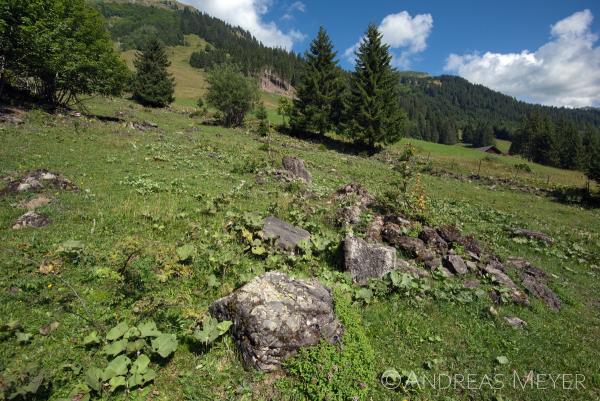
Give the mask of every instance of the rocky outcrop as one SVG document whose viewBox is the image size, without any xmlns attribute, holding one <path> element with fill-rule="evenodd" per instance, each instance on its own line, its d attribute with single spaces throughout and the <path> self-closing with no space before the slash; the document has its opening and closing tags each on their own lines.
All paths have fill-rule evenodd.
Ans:
<svg viewBox="0 0 600 401">
<path fill-rule="evenodd" d="M 297 352 L 300 348 L 315 345 L 322 341 L 334 343 L 340 340 L 344 328 L 334 314 L 332 295 L 327 288 L 315 281 L 306 281 L 294 279 L 280 272 L 270 272 L 256 278 L 230 295 L 214 302 L 209 309 L 211 315 L 220 320 L 232 320 L 232 337 L 246 365 L 265 371 L 277 370 L 283 361 Z"/>
<path fill-rule="evenodd" d="M 271 239 L 275 241 L 275 246 L 282 250 L 294 252 L 297 248 L 301 242 L 310 240 L 310 233 L 303 229 L 291 225 L 273 216 L 270 216 L 265 219 L 262 231 L 267 239 Z"/>
<path fill-rule="evenodd" d="M 312 182 L 312 177 L 310 173 L 306 168 L 304 164 L 304 161 L 296 157 L 288 156 L 283 156 L 282 162 L 283 168 L 295 178 L 303 181 L 308 183 Z"/>
<path fill-rule="evenodd" d="M 344 250 L 345 268 L 351 275 L 354 282 L 362 285 L 367 284 L 369 279 L 374 278 L 380 278 L 395 269 L 396 254 L 395 249 L 381 244 L 369 243 L 361 239 L 350 236 L 344 240 Z"/>
</svg>

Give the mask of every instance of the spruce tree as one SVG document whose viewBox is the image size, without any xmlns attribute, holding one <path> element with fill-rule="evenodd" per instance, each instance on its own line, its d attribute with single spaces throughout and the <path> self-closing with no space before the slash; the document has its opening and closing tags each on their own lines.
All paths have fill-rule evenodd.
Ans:
<svg viewBox="0 0 600 401">
<path fill-rule="evenodd" d="M 167 70 L 170 65 L 165 49 L 161 42 L 156 39 L 150 39 L 139 54 L 134 62 L 137 71 L 134 77 L 132 85 L 133 99 L 145 106 L 156 107 L 165 107 L 174 101 L 174 80 Z"/>
<path fill-rule="evenodd" d="M 400 139 L 406 118 L 405 114 L 399 104 L 399 80 L 391 64 L 392 58 L 389 51 L 389 46 L 382 42 L 382 35 L 374 25 L 370 25 L 362 42 L 356 54 L 356 65 L 351 82 L 351 91 L 349 103 L 350 120 L 348 130 L 354 141 L 365 144 L 371 147 L 392 143 Z"/>
<path fill-rule="evenodd" d="M 344 86 L 336 59 L 336 53 L 325 29 L 321 27 L 305 56 L 305 66 L 297 89 L 292 116 L 290 124 L 294 130 L 315 132 L 320 134 L 324 134 L 335 126 L 340 120 L 340 108 L 343 103 L 341 99 Z"/>
</svg>

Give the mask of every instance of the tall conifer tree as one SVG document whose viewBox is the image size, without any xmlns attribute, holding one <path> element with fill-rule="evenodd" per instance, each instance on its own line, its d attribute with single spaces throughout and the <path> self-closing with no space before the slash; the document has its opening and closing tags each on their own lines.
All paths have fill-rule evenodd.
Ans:
<svg viewBox="0 0 600 401">
<path fill-rule="evenodd" d="M 406 119 L 406 115 L 399 105 L 399 80 L 391 64 L 392 57 L 389 51 L 389 46 L 382 42 L 382 35 L 374 25 L 370 25 L 362 42 L 356 54 L 356 65 L 351 82 L 350 107 L 350 116 L 348 128 L 349 133 L 356 142 L 363 143 L 371 147 L 392 143 L 401 138 Z"/>
<path fill-rule="evenodd" d="M 306 62 L 302 76 L 297 88 L 296 98 L 294 102 L 294 108 L 291 120 L 291 125 L 294 130 L 301 131 L 309 131 L 324 134 L 331 129 L 339 122 L 340 106 L 343 102 L 340 98 L 343 94 L 343 83 L 332 43 L 325 29 L 321 27 L 305 56 Z"/>
<path fill-rule="evenodd" d="M 165 107 L 174 101 L 174 79 L 167 70 L 170 65 L 165 49 L 161 42 L 156 39 L 150 39 L 146 45 L 138 55 L 134 63 L 137 71 L 133 80 L 132 89 L 134 100 L 145 106 L 158 107 Z"/>
</svg>

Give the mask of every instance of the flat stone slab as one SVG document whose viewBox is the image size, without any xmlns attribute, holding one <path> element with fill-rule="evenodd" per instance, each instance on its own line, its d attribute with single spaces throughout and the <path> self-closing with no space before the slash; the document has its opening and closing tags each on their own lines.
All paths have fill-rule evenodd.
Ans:
<svg viewBox="0 0 600 401">
<path fill-rule="evenodd" d="M 294 251 L 302 241 L 306 241 L 310 240 L 310 233 L 303 229 L 291 225 L 281 220 L 274 216 L 269 216 L 264 220 L 263 232 L 267 239 L 275 239 L 275 245 L 279 248 L 286 251 Z"/>
<path fill-rule="evenodd" d="M 334 314 L 333 300 L 330 290 L 315 280 L 307 281 L 294 279 L 280 272 L 269 272 L 254 279 L 228 296 L 215 301 L 209 308 L 210 314 L 219 320 L 229 320 L 233 322 L 232 329 L 233 339 L 241 354 L 246 366 L 266 371 L 277 370 L 283 361 L 297 352 L 300 348 L 315 345 L 324 340 L 334 344 L 340 340 L 343 332 L 343 326 Z"/>
<path fill-rule="evenodd" d="M 369 279 L 382 277 L 396 268 L 396 252 L 394 248 L 377 243 L 369 243 L 359 238 L 348 236 L 344 242 L 344 248 L 345 268 L 351 275 L 354 282 L 362 285 L 367 284 Z"/>
</svg>

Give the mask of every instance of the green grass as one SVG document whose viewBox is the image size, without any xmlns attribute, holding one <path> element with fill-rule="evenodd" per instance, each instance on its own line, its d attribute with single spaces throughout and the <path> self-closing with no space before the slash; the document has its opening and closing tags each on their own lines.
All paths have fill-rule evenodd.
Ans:
<svg viewBox="0 0 600 401">
<path fill-rule="evenodd" d="M 267 374 L 244 370 L 229 335 L 205 349 L 190 339 L 191 328 L 206 312 L 209 304 L 266 270 L 278 269 L 300 277 L 314 276 L 328 283 L 339 273 L 334 248 L 345 232 L 332 223 L 337 209 L 330 195 L 343 184 L 359 181 L 375 195 L 382 195 L 396 179 L 391 166 L 373 157 L 360 157 L 273 133 L 270 148 L 248 130 L 200 126 L 186 114 L 144 108 L 123 99 L 97 99 L 88 105 L 92 112 L 113 117 L 120 110 L 128 120 L 157 122 L 159 130 L 144 132 L 130 129 L 123 125 L 29 111 L 26 124 L 1 128 L 0 176 L 41 168 L 62 173 L 79 185 L 80 191 L 47 191 L 56 200 L 42 209 L 54 222 L 43 229 L 10 230 L 11 223 L 25 211 L 15 206 L 28 194 L 0 197 L 0 324 L 17 319 L 33 339 L 20 345 L 12 335 L 0 334 L 0 375 L 28 372 L 36 365 L 46 373 L 50 400 L 64 399 L 83 378 L 65 364 L 86 369 L 107 359 L 97 351 L 82 346 L 82 338 L 97 327 L 103 332 L 124 319 L 133 324 L 152 318 L 162 331 L 177 333 L 181 343 L 172 360 L 153 362 L 158 374 L 150 400 L 273 400 L 300 399 L 308 378 L 301 375 Z M 364 372 L 370 372 L 366 400 L 493 400 L 496 394 L 507 400 L 592 400 L 600 398 L 599 308 L 592 302 L 599 299 L 600 214 L 596 211 L 557 203 L 548 198 L 502 189 L 493 190 L 477 184 L 424 175 L 429 216 L 434 222 L 457 224 L 464 232 L 474 234 L 491 251 L 503 257 L 514 255 L 526 257 L 552 275 L 551 286 L 565 303 L 560 313 L 552 312 L 536 299 L 530 309 L 511 305 L 498 305 L 499 318 L 488 313 L 491 302 L 486 295 L 464 305 L 451 297 L 447 300 L 391 294 L 351 308 L 360 315 L 365 336 L 376 355 Z M 576 391 L 503 389 L 495 394 L 491 391 L 446 390 L 441 393 L 425 388 L 410 394 L 395 393 L 379 384 L 379 375 L 388 368 L 426 373 L 494 374 L 557 373 L 584 374 L 587 388 Z M 226 229 L 231 221 L 242 221 L 245 211 L 265 216 L 273 213 L 333 242 L 330 251 L 307 258 L 263 258 L 250 254 L 238 236 Z M 474 150 L 410 140 L 435 166 L 470 172 L 484 155 Z M 283 154 L 303 157 L 315 180 L 307 189 L 268 178 L 264 184 L 256 183 L 256 173 L 279 167 Z M 78 263 L 64 262 L 58 275 L 42 275 L 37 270 L 43 260 L 56 258 L 60 244 L 74 238 L 86 246 Z M 514 242 L 507 231 L 516 226 L 542 230 L 558 240 L 553 248 Z M 552 180 L 579 185 L 578 174 L 534 165 L 534 174 L 552 173 Z M 199 250 L 191 265 L 177 264 L 176 247 L 191 243 Z M 312 356 L 320 367 L 351 356 L 353 363 L 367 362 L 354 354 L 335 356 L 323 351 Z M 133 278 L 114 277 L 127 261 L 127 249 L 135 242 L 142 250 L 127 266 Z M 513 314 L 529 322 L 524 332 L 508 328 L 502 318 Z M 508 174 L 516 159 L 500 158 L 488 172 Z M 46 336 L 39 334 L 40 327 L 57 320 L 60 327 Z M 105 394 L 105 399 L 130 399 L 126 393 Z M 498 356 L 507 356 L 509 363 L 503 366 L 495 362 Z M 219 285 L 209 286 L 209 276 L 216 275 Z M 390 150 L 399 153 L 406 139 Z"/>
</svg>

